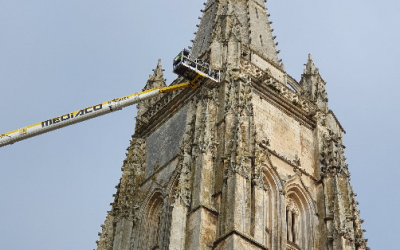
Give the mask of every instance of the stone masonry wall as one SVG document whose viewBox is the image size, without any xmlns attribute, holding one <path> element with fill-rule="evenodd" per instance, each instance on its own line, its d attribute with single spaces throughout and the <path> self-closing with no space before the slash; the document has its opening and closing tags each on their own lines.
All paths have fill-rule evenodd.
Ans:
<svg viewBox="0 0 400 250">
<path fill-rule="evenodd" d="M 301 158 L 301 165 L 304 169 L 304 170 L 313 175 L 315 171 L 315 155 L 313 131 L 307 127 L 303 126 L 297 121 L 266 100 L 261 95 L 256 95 L 253 99 L 254 110 L 255 114 L 255 122 L 257 129 L 257 133 L 259 140 L 266 139 L 270 140 L 271 149 L 276 151 L 279 154 L 294 162 L 294 161 Z"/>
<path fill-rule="evenodd" d="M 167 121 L 153 133 L 148 137 L 146 142 L 147 148 L 146 147 L 147 153 L 146 178 L 148 178 L 154 171 L 156 167 L 161 167 L 170 161 L 174 157 L 178 154 L 180 149 L 180 145 L 185 127 L 187 116 L 187 106 L 178 111 L 172 118 Z"/>
</svg>

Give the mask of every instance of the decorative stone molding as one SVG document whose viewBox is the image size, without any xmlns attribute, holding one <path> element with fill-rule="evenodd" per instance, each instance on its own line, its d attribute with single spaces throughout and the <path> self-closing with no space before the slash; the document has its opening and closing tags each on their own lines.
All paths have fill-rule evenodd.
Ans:
<svg viewBox="0 0 400 250">
<path fill-rule="evenodd" d="M 215 156 L 218 143 L 215 140 L 215 131 L 216 109 L 219 105 L 217 96 L 217 92 L 215 89 L 211 90 L 205 88 L 201 88 L 197 96 L 196 105 L 200 105 L 205 109 L 201 117 L 197 117 L 196 119 L 201 119 L 201 126 L 193 128 L 198 131 L 199 138 L 195 138 L 194 140 L 197 145 L 200 152 L 205 153 L 208 151 L 211 151 L 212 155 Z"/>
<path fill-rule="evenodd" d="M 346 158 L 344 155 L 344 146 L 341 142 L 342 139 L 340 135 L 336 134 L 329 130 L 329 134 L 323 134 L 323 145 L 321 153 L 321 168 L 322 176 L 328 175 L 334 175 L 341 174 L 347 177 L 350 177 L 350 174 L 348 170 L 348 166 L 345 162 Z"/>
<path fill-rule="evenodd" d="M 290 242 L 295 243 L 291 245 L 294 245 L 299 241 L 298 236 L 299 238 L 299 231 L 300 211 L 297 205 L 291 198 L 287 198 L 286 203 L 286 215 L 287 237 L 287 241 Z"/>
<path fill-rule="evenodd" d="M 366 245 L 369 239 L 365 239 L 363 234 L 365 231 L 362 227 L 362 222 L 363 224 L 364 220 L 360 219 L 359 212 L 357 209 L 357 205 L 359 204 L 355 199 L 356 194 L 354 194 L 352 185 L 351 187 L 352 207 L 352 212 L 351 214 L 353 215 L 352 219 L 354 222 L 354 239 L 357 249 L 369 249 Z"/>
<path fill-rule="evenodd" d="M 121 220 L 123 218 L 133 221 L 136 217 L 133 207 L 140 201 L 143 195 L 139 191 L 139 187 L 141 183 L 144 179 L 146 159 L 146 143 L 144 139 L 132 137 L 131 144 L 126 155 L 128 157 L 124 161 L 123 165 L 121 169 L 123 173 L 120 183 L 118 186 L 115 200 L 112 204 L 113 208 L 112 210 L 117 221 Z"/>
<path fill-rule="evenodd" d="M 196 155 L 196 146 L 197 145 L 193 144 L 195 131 L 200 128 L 196 128 L 196 106 L 201 105 L 200 101 L 204 98 L 209 96 L 210 93 L 204 91 L 204 90 L 197 95 L 197 99 L 188 104 L 189 105 L 188 113 L 188 117 L 184 135 L 181 143 L 180 152 L 181 150 L 178 167 L 179 176 L 177 186 L 175 189 L 173 207 L 179 198 L 186 207 L 190 207 L 192 195 L 191 191 L 192 185 L 192 155 Z"/>
<path fill-rule="evenodd" d="M 252 102 L 251 78 L 247 75 L 238 75 L 232 71 L 228 70 L 227 76 L 230 80 L 230 84 L 226 84 L 225 113 L 225 121 L 234 126 L 228 130 L 230 130 L 231 138 L 225 138 L 230 141 L 229 152 L 226 162 L 225 179 L 237 173 L 247 179 L 251 177 L 251 164 L 254 153 L 254 139 L 255 129 L 253 119 L 254 116 Z"/>
<path fill-rule="evenodd" d="M 293 213 L 297 215 L 301 214 L 300 213 L 299 209 L 294 201 L 290 198 L 288 198 L 286 204 L 286 209 L 287 211 L 291 211 Z"/>
<path fill-rule="evenodd" d="M 269 71 L 265 71 L 246 59 L 242 57 L 241 60 L 241 70 L 250 76 L 263 85 L 263 87 L 266 87 L 276 94 L 282 97 L 290 103 L 291 103 L 292 108 L 296 108 L 300 109 L 309 115 L 316 111 L 317 107 L 305 98 L 300 95 L 302 94 L 297 93 L 288 87 L 283 83 L 273 77 Z"/>
<path fill-rule="evenodd" d="M 261 143 L 256 143 L 256 151 L 255 164 L 253 177 L 252 181 L 253 183 L 256 187 L 266 191 L 268 191 L 268 187 L 265 182 L 264 179 L 264 172 L 265 170 L 263 166 L 262 165 L 266 160 L 266 154 L 264 151 L 260 150 L 260 146 L 258 145 Z"/>
<path fill-rule="evenodd" d="M 249 74 L 258 79 L 264 76 L 267 76 L 271 73 L 267 73 L 269 72 L 263 70 L 248 60 L 242 57 L 241 60 L 241 66 L 240 64 L 241 70 L 242 70 L 248 74 Z"/>
<path fill-rule="evenodd" d="M 179 177 L 178 184 L 175 190 L 174 199 L 174 203 L 171 205 L 174 205 L 177 200 L 177 199 L 181 199 L 185 206 L 190 207 L 191 201 L 191 183 L 192 183 L 190 175 L 191 175 L 191 170 L 190 166 L 188 162 L 186 162 L 180 164 Z"/>
<path fill-rule="evenodd" d="M 294 160 L 290 160 L 285 156 L 280 154 L 274 150 L 268 149 L 271 154 L 277 157 L 291 166 L 292 166 L 295 172 L 298 171 L 315 181 L 317 181 L 317 180 L 312 174 L 308 173 L 305 169 L 301 167 L 301 163 L 300 158 L 296 157 Z"/>
<path fill-rule="evenodd" d="M 250 170 L 246 163 L 245 165 L 245 160 L 248 159 L 248 158 L 240 156 L 236 156 L 235 158 L 231 158 L 230 161 L 226 164 L 228 165 L 226 169 L 225 175 L 225 179 L 229 178 L 230 177 L 235 174 L 238 174 L 242 176 L 247 179 L 248 179 L 250 175 Z"/>
</svg>

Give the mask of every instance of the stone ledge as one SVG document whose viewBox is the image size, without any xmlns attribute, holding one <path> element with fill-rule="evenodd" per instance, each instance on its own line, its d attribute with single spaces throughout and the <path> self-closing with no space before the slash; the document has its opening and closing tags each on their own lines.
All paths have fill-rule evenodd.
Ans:
<svg viewBox="0 0 400 250">
<path fill-rule="evenodd" d="M 227 238 L 232 235 L 236 235 L 240 237 L 250 243 L 264 250 L 268 250 L 268 248 L 258 242 L 250 236 L 248 236 L 240 232 L 235 229 L 233 229 L 233 230 L 229 232 L 222 236 L 214 242 L 213 248 L 217 247 L 217 245 Z"/>
<path fill-rule="evenodd" d="M 252 52 L 264 60 L 268 62 L 278 70 L 285 74 L 286 74 L 286 71 L 281 68 L 279 64 L 275 62 L 268 58 L 267 58 L 262 54 L 253 48 L 246 45 L 243 45 L 243 47 L 246 47 Z"/>
<path fill-rule="evenodd" d="M 295 169 L 297 169 L 303 174 L 310 178 L 314 181 L 317 182 L 318 180 L 313 176 L 302 168 L 300 167 L 302 166 L 298 166 L 291 161 L 287 159 L 283 156 L 278 153 L 274 150 L 268 149 L 270 148 L 264 147 L 262 144 L 262 147 L 267 149 L 268 151 L 269 152 L 279 159 L 285 162 L 291 166 Z"/>
<path fill-rule="evenodd" d="M 189 216 L 194 213 L 201 208 L 202 208 L 215 215 L 216 216 L 220 215 L 218 214 L 220 213 L 216 210 L 212 208 L 210 208 L 204 205 L 200 205 L 190 211 L 188 215 Z"/>
</svg>

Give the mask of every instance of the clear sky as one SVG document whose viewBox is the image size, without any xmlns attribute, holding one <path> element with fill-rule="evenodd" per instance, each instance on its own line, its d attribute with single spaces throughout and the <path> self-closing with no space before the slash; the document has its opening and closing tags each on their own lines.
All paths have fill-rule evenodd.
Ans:
<svg viewBox="0 0 400 250">
<path fill-rule="evenodd" d="M 0 0 L 0 132 L 3 133 L 105 101 L 140 91 L 160 58 L 166 71 L 165 76 L 169 84 L 175 77 L 171 72 L 172 59 L 179 50 L 191 44 L 204 0 L 118 0 Z M 329 104 L 347 132 L 344 139 L 353 185 L 355 190 L 370 247 L 374 249 L 397 249 L 400 220 L 398 214 L 400 203 L 397 188 L 399 172 L 399 89 L 398 77 L 400 52 L 399 48 L 400 0 L 343 0 L 329 1 L 269 0 L 267 4 L 283 60 L 290 75 L 299 81 L 308 53 L 312 53 L 315 62 L 327 84 Z M 48 250 L 93 249 L 103 223 L 121 174 L 120 169 L 134 128 L 136 108 L 131 106 L 121 111 L 37 137 L 0 149 L 0 249 L 41 249 Z"/>
</svg>

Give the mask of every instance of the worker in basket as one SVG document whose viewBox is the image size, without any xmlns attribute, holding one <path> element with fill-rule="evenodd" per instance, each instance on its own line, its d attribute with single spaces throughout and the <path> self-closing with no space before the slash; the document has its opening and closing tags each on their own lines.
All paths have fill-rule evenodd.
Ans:
<svg viewBox="0 0 400 250">
<path fill-rule="evenodd" d="M 182 57 L 182 53 L 180 53 L 175 57 L 173 65 L 174 69 L 181 61 Z"/>
<path fill-rule="evenodd" d="M 183 59 L 187 58 L 189 56 L 190 52 L 189 50 L 185 49 L 177 55 L 174 60 L 173 67 L 176 67 L 182 60 Z M 184 61 L 185 62 L 187 60 L 184 60 Z M 183 57 L 182 55 L 183 53 Z"/>
<path fill-rule="evenodd" d="M 210 70 L 209 73 L 210 77 L 214 78 L 214 79 L 218 80 L 219 76 L 219 70 Z"/>
</svg>

